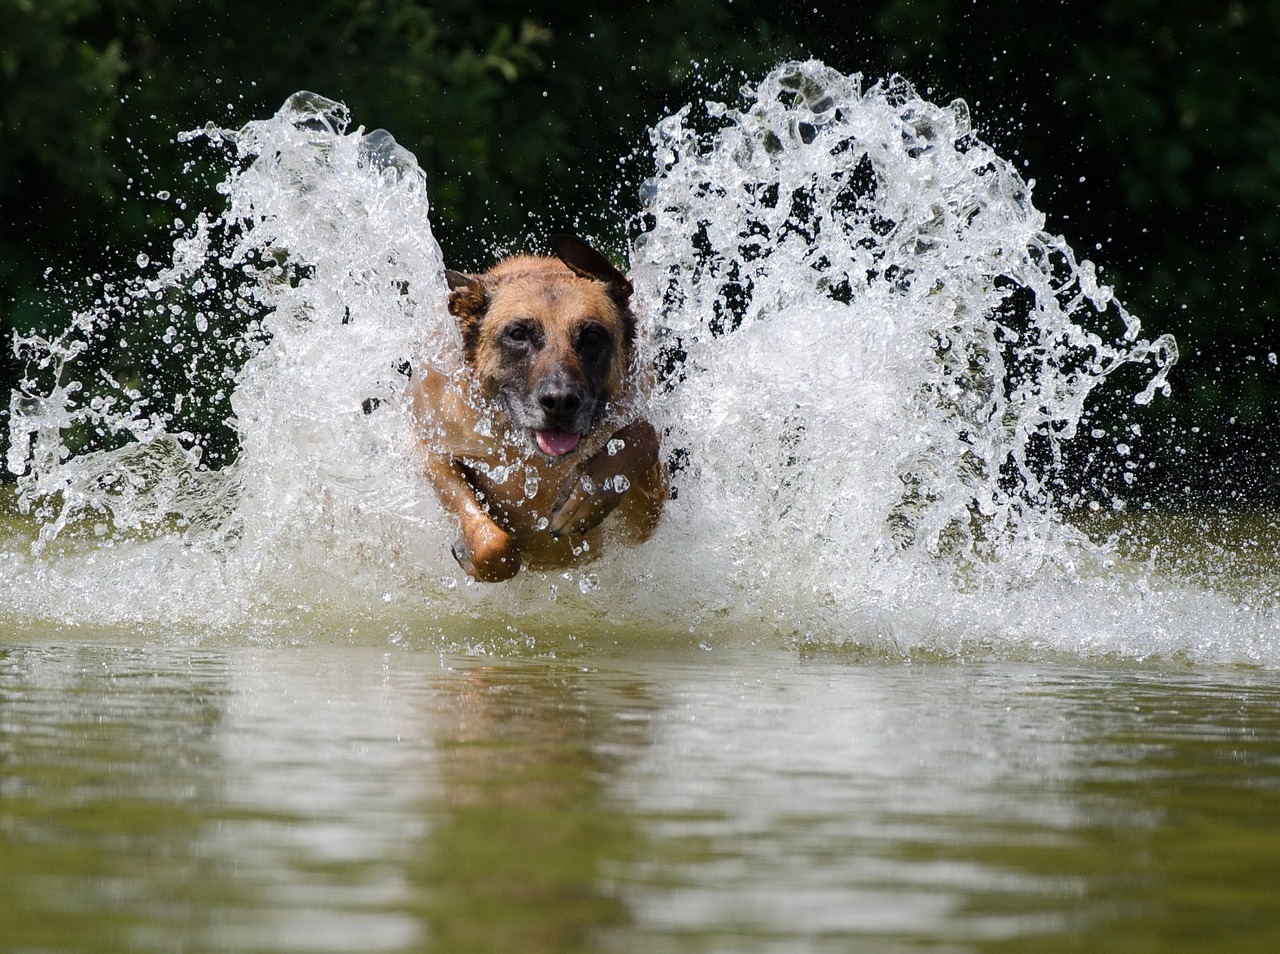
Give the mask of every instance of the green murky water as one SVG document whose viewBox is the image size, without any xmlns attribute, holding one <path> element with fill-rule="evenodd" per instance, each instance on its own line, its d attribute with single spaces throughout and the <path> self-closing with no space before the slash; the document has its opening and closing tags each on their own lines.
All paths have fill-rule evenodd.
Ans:
<svg viewBox="0 0 1280 954">
<path fill-rule="evenodd" d="M 1270 670 L 1134 664 L 889 662 L 766 648 L 627 647 L 565 659 L 460 657 L 414 648 L 316 643 L 302 647 L 106 645 L 90 638 L 6 632 L 0 647 L 0 951 L 726 951 L 1272 951 L 1280 949 L 1280 682 Z"/>
</svg>

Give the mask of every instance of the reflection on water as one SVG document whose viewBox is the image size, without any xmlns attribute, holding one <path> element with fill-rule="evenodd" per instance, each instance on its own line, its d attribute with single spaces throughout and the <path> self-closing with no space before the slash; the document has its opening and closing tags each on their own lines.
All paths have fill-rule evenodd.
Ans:
<svg viewBox="0 0 1280 954">
<path fill-rule="evenodd" d="M 493 660 L 364 647 L 178 649 L 40 645 L 5 637 L 0 657 L 0 949 L 18 951 L 820 951 L 873 950 L 1273 950 L 1280 941 L 1280 898 L 1273 879 L 1280 838 L 1280 685 L 1265 671 L 995 664 L 902 665 L 772 651 L 625 653 L 610 660 Z"/>
<path fill-rule="evenodd" d="M 433 950 L 551 952 L 592 949 L 586 942 L 593 930 L 628 923 L 627 906 L 611 885 L 611 868 L 639 852 L 637 826 L 625 807 L 609 797 L 610 779 L 648 742 L 648 727 L 656 706 L 642 677 L 542 664 L 465 665 L 434 690 L 428 702 L 435 720 L 439 758 L 435 812 L 437 821 L 414 873 L 424 903 L 422 909 Z"/>
<path fill-rule="evenodd" d="M 9 652 L 0 669 L 0 751 L 3 767 L 0 867 L 13 890 L 0 895 L 0 919 L 15 950 L 400 949 L 415 937 L 415 923 L 391 914 L 403 895 L 403 840 L 423 824 L 414 795 L 420 790 L 430 758 L 420 740 L 420 720 L 379 698 L 381 672 L 346 666 L 332 656 L 318 663 L 290 654 L 240 659 L 195 652 L 52 648 Z"/>
</svg>

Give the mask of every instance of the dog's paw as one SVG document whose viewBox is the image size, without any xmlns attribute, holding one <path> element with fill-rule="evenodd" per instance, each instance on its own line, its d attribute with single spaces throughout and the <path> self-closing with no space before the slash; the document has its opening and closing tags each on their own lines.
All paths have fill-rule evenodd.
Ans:
<svg viewBox="0 0 1280 954">
<path fill-rule="evenodd" d="M 647 421 L 638 420 L 617 431 L 606 447 L 585 461 L 565 483 L 553 505 L 548 530 L 555 538 L 568 534 L 582 536 L 597 526 L 618 506 L 634 483 L 647 480 L 651 474 L 662 474 L 658 460 L 659 438 L 653 426 Z"/>
<path fill-rule="evenodd" d="M 548 531 L 554 538 L 566 535 L 583 536 L 600 524 L 617 506 L 626 488 L 616 489 L 612 478 L 596 479 L 588 471 L 574 474 L 565 484 L 552 508 Z"/>
<path fill-rule="evenodd" d="M 501 582 L 512 578 L 519 572 L 521 565 L 520 556 L 510 535 L 495 526 L 483 531 L 462 535 L 452 544 L 452 554 L 465 572 L 478 582 L 492 583 Z"/>
</svg>

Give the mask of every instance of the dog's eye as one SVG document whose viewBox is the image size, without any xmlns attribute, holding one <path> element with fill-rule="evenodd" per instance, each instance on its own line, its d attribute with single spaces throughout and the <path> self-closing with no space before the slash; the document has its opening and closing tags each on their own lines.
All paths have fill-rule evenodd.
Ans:
<svg viewBox="0 0 1280 954">
<path fill-rule="evenodd" d="M 586 325 L 580 332 L 578 338 L 579 348 L 595 349 L 601 347 L 606 343 L 608 336 L 604 328 L 597 325 Z"/>
<path fill-rule="evenodd" d="M 518 323 L 510 326 L 503 333 L 504 338 L 507 342 L 518 345 L 524 345 L 534 341 L 534 331 L 525 323 Z"/>
</svg>

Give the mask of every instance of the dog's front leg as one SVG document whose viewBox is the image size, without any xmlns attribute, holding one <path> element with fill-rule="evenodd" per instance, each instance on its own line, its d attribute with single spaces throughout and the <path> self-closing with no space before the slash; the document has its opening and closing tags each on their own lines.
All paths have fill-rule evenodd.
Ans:
<svg viewBox="0 0 1280 954">
<path fill-rule="evenodd" d="M 582 536 L 598 525 L 625 500 L 636 505 L 627 507 L 627 530 L 639 541 L 648 537 L 659 517 L 666 494 L 666 478 L 659 456 L 660 444 L 657 432 L 649 421 L 639 420 L 625 426 L 614 434 L 606 447 L 586 460 L 566 482 L 553 506 L 549 532 L 557 537 L 567 534 Z"/>
<path fill-rule="evenodd" d="M 480 503 L 477 490 L 464 465 L 452 458 L 431 453 L 426 466 L 427 474 L 443 507 L 459 520 L 460 535 L 452 547 L 452 553 L 463 569 L 478 582 L 501 582 L 515 576 L 521 565 L 520 554 L 511 535 L 496 524 Z"/>
</svg>

